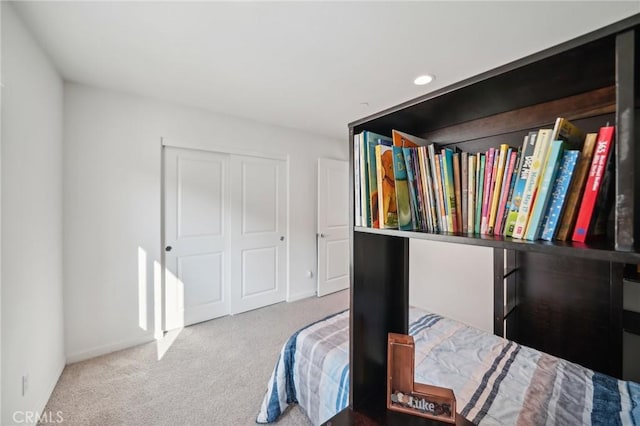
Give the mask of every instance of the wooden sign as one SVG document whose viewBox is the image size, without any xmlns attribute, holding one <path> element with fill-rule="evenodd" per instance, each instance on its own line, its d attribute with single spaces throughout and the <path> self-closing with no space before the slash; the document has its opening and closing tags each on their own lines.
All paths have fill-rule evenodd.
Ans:
<svg viewBox="0 0 640 426">
<path fill-rule="evenodd" d="M 415 346 L 412 336 L 394 333 L 388 333 L 388 341 L 387 368 L 388 372 L 387 395 L 387 409 L 392 410 L 450 423 L 455 423 L 456 407 L 455 395 L 451 389 L 419 383 L 414 383 L 415 353 Z"/>
</svg>

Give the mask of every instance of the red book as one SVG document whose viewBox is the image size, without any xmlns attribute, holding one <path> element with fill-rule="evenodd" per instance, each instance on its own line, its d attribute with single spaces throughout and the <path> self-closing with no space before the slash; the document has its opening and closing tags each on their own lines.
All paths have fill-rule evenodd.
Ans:
<svg viewBox="0 0 640 426">
<path fill-rule="evenodd" d="M 594 216 L 594 209 L 602 184 L 608 159 L 611 154 L 611 150 L 613 143 L 614 126 L 609 126 L 600 128 L 597 140 L 582 199 L 579 209 L 572 240 L 579 242 L 585 242 Z"/>
</svg>

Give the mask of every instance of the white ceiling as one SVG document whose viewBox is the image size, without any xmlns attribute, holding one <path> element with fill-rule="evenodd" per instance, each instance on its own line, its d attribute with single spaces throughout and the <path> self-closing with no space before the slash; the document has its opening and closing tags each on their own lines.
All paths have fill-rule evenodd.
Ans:
<svg viewBox="0 0 640 426">
<path fill-rule="evenodd" d="M 475 2 L 124 2 L 14 2 L 16 10 L 50 56 L 65 80 L 162 99 L 267 123 L 285 126 L 335 138 L 345 138 L 349 122 L 540 50 L 639 12 L 640 2 Z M 435 83 L 421 87 L 413 85 L 413 78 L 422 73 L 436 74 Z"/>
</svg>

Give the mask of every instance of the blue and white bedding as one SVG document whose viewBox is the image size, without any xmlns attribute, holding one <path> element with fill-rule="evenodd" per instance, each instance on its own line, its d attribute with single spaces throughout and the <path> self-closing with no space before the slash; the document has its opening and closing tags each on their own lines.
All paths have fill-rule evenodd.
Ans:
<svg viewBox="0 0 640 426">
<path fill-rule="evenodd" d="M 506 425 L 566 425 L 589 424 L 612 425 L 640 425 L 640 384 L 618 380 L 572 363 L 470 327 L 459 322 L 411 307 L 409 333 L 415 337 L 415 381 L 452 388 L 456 397 L 458 411 L 475 424 Z M 257 419 L 258 423 L 275 422 L 290 403 L 297 403 L 304 410 L 314 425 L 320 424 L 348 405 L 349 381 L 348 354 L 349 336 L 349 312 L 345 311 L 308 326 L 293 335 L 284 346 L 271 378 Z"/>
</svg>

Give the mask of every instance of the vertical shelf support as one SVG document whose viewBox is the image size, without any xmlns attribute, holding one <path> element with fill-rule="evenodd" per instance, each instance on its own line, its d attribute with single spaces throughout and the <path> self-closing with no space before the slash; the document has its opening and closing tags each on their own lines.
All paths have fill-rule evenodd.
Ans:
<svg viewBox="0 0 640 426">
<path fill-rule="evenodd" d="M 624 264 L 612 262 L 610 262 L 610 302 L 609 349 L 609 374 L 620 378 L 622 377 L 623 351 L 622 347 L 623 343 L 623 290 Z"/>
<path fill-rule="evenodd" d="M 519 339 L 518 332 L 518 327 L 517 312 L 519 301 L 517 289 L 518 287 L 517 283 L 519 272 L 519 267 L 517 263 L 516 250 L 506 250 L 506 267 L 505 269 L 509 271 L 507 275 L 505 275 L 505 297 L 506 301 L 505 316 L 505 324 L 504 337 L 516 341 Z"/>
<path fill-rule="evenodd" d="M 358 232 L 352 232 L 353 246 L 353 279 L 351 283 L 350 339 L 350 403 L 352 408 L 365 411 L 367 407 L 384 407 L 386 403 L 387 363 L 387 338 L 389 332 L 408 334 L 409 288 L 409 240 L 405 238 Z"/>
<path fill-rule="evenodd" d="M 638 245 L 640 233 L 640 174 L 634 167 L 639 163 L 640 148 L 636 147 L 640 134 L 640 130 L 635 124 L 635 119 L 639 115 L 635 103 L 638 89 L 635 85 L 636 76 L 640 69 L 636 69 L 638 64 L 636 43 L 639 38 L 635 29 L 616 35 L 616 130 L 617 136 L 615 146 L 616 170 L 615 237 L 615 249 L 623 251 L 633 251 Z"/>
<path fill-rule="evenodd" d="M 504 337 L 504 288 L 504 280 L 505 264 L 504 259 L 505 253 L 504 249 L 494 248 L 493 252 L 494 296 L 494 334 L 498 336 Z"/>
</svg>

